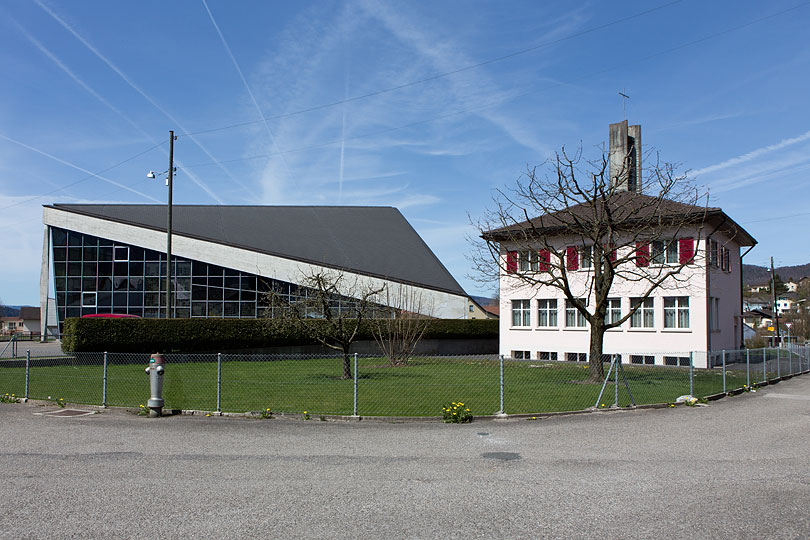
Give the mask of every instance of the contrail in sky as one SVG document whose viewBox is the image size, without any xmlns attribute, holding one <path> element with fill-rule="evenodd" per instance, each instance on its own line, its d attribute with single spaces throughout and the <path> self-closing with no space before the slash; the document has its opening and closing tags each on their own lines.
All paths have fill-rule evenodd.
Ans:
<svg viewBox="0 0 810 540">
<path fill-rule="evenodd" d="M 778 143 L 757 149 L 723 162 L 690 172 L 695 176 L 701 174 L 705 174 L 750 161 L 770 152 L 784 148 L 803 141 L 810 140 L 810 130 L 799 136 L 782 140 Z"/>
</svg>

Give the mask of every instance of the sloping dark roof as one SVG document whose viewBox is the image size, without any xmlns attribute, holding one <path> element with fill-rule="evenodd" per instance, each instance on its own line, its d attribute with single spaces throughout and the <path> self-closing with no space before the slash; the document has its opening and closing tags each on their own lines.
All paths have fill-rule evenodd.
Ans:
<svg viewBox="0 0 810 540">
<path fill-rule="evenodd" d="M 39 320 L 41 315 L 40 308 L 36 307 L 22 306 L 19 312 L 19 318 L 26 320 Z"/>
<path fill-rule="evenodd" d="M 392 207 L 324 206 L 247 206 L 173 205 L 173 234 L 204 240 L 295 260 L 392 280 L 466 296 L 465 292 L 398 210 Z M 53 204 L 51 208 L 166 232 L 166 205 L 131 205 Z"/>
<path fill-rule="evenodd" d="M 619 192 L 602 201 L 596 201 L 598 213 L 610 211 L 612 222 L 631 228 L 634 223 L 641 223 L 670 218 L 679 222 L 690 222 L 699 223 L 703 221 L 721 223 L 728 228 L 741 245 L 755 245 L 756 241 L 718 207 L 703 207 L 632 192 Z M 532 229 L 537 233 L 550 234 L 564 231 L 575 224 L 578 219 L 586 223 L 594 216 L 595 209 L 584 203 L 580 203 L 563 210 L 546 214 L 523 222 L 487 231 L 482 235 L 485 239 L 497 240 L 508 240 L 515 233 Z"/>
</svg>

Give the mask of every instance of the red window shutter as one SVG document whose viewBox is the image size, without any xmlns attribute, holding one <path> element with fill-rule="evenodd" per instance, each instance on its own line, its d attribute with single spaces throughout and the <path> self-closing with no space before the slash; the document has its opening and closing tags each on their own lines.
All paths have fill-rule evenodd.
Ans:
<svg viewBox="0 0 810 540">
<path fill-rule="evenodd" d="M 544 272 L 549 271 L 550 267 L 550 250 L 541 250 L 538 252 L 539 266 L 539 270 Z"/>
<path fill-rule="evenodd" d="M 616 262 L 617 258 L 617 249 L 616 251 L 615 245 L 611 244 L 610 245 L 605 247 L 606 251 L 609 253 L 608 257 L 611 262 Z"/>
<path fill-rule="evenodd" d="M 649 266 L 650 258 L 650 244 L 647 242 L 636 242 L 636 266 L 641 267 L 645 267 Z"/>
<path fill-rule="evenodd" d="M 517 251 L 508 251 L 506 255 L 506 273 L 515 273 L 517 270 Z"/>
<path fill-rule="evenodd" d="M 686 264 L 690 262 L 694 259 L 695 252 L 694 245 L 694 239 L 690 237 L 685 238 L 679 238 L 679 264 Z"/>
<path fill-rule="evenodd" d="M 579 249 L 575 246 L 570 246 L 566 248 L 566 266 L 567 270 L 578 270 L 579 266 Z"/>
</svg>

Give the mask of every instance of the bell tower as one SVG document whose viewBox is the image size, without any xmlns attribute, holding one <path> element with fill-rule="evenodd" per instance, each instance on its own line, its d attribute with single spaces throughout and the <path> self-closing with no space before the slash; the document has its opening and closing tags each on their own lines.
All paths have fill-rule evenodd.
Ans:
<svg viewBox="0 0 810 540">
<path fill-rule="evenodd" d="M 629 191 L 641 193 L 641 125 L 628 125 L 627 120 L 609 125 L 609 172 L 611 185 L 618 191 Z"/>
</svg>

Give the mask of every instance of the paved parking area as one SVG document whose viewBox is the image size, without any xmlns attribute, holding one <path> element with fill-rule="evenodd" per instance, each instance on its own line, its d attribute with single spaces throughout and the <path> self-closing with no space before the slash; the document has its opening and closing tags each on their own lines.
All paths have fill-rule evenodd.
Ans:
<svg viewBox="0 0 810 540">
<path fill-rule="evenodd" d="M 0 404 L 0 484 L 2 491 L 0 538 L 535 538 L 810 538 L 810 495 L 810 378 L 805 375 L 750 394 L 727 398 L 704 407 L 612 412 L 532 420 L 486 421 L 461 426 L 432 423 L 348 423 L 185 416 L 150 420 L 114 409 L 90 416 L 60 417 L 38 414 L 52 409 L 32 404 Z"/>
</svg>

